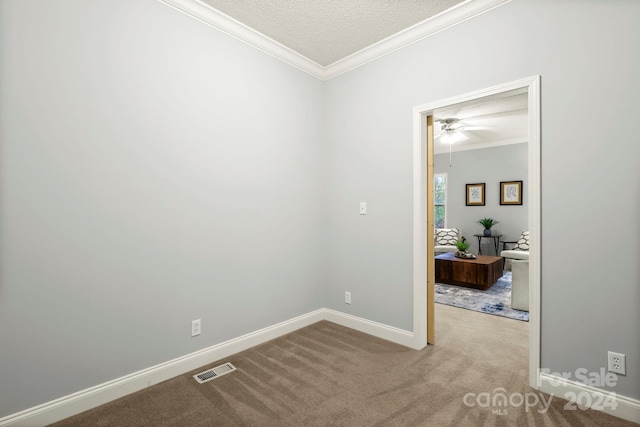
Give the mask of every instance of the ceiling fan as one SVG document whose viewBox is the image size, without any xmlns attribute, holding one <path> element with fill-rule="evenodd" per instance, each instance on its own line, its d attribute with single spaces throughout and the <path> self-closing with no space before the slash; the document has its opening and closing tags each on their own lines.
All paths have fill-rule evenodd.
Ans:
<svg viewBox="0 0 640 427">
<path fill-rule="evenodd" d="M 453 118 L 448 118 L 437 120 L 441 125 L 440 128 L 440 133 L 434 136 L 434 139 L 440 139 L 440 141 L 449 145 L 449 166 L 452 167 L 452 158 L 451 147 L 454 143 L 468 140 L 470 138 L 463 133 L 462 130 L 470 130 L 473 128 L 470 128 L 460 121 L 460 119 L 452 117 Z"/>
<path fill-rule="evenodd" d="M 448 143 L 452 143 L 468 139 L 461 131 L 466 130 L 470 130 L 481 129 L 477 127 L 471 127 L 466 124 L 461 122 L 459 118 L 446 118 L 444 119 L 436 120 L 441 124 L 440 129 L 440 133 L 434 136 L 434 138 L 442 138 L 444 142 Z"/>
<path fill-rule="evenodd" d="M 463 126 L 460 122 L 460 124 L 457 123 L 461 120 L 457 118 L 447 118 L 438 120 L 437 121 L 441 123 L 441 129 L 442 131 L 453 130 L 458 129 L 458 128 Z"/>
</svg>

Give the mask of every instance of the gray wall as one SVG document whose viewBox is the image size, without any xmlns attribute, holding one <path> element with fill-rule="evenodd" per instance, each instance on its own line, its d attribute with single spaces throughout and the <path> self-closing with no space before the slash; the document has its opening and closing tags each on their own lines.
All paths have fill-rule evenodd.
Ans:
<svg viewBox="0 0 640 427">
<path fill-rule="evenodd" d="M 321 175 L 325 127 L 322 82 L 153 0 L 55 0 L 1 0 L 0 5 L 0 237 L 0 417 L 90 387 L 323 307 L 323 271 L 321 245 L 323 197 Z M 191 319 L 202 318 L 202 336 L 190 337 Z"/>
<path fill-rule="evenodd" d="M 528 229 L 528 193 L 527 189 L 528 157 L 528 143 L 510 145 L 456 152 L 452 152 L 451 167 L 448 153 L 435 155 L 434 162 L 434 173 L 447 173 L 447 227 L 458 227 L 471 245 L 469 250 L 474 253 L 478 253 L 478 240 L 473 234 L 482 234 L 484 227 L 476 222 L 481 218 L 490 217 L 500 222 L 491 229 L 494 235 L 503 234 L 502 241 L 512 241 L 517 240 L 521 232 Z M 523 181 L 523 205 L 500 205 L 500 181 Z M 485 206 L 466 206 L 466 184 L 485 182 Z M 482 238 L 482 254 L 494 255 L 494 239 Z M 500 244 L 498 254 L 502 247 Z"/>
<path fill-rule="evenodd" d="M 597 373 L 607 362 L 608 349 L 627 354 L 628 376 L 620 377 L 615 392 L 640 399 L 640 238 L 640 178 L 637 115 L 640 96 L 640 39 L 637 28 L 640 23 L 640 1 L 515 0 L 327 82 L 329 218 L 328 245 L 330 278 L 327 289 L 330 307 L 404 329 L 412 328 L 412 177 L 413 107 L 534 75 L 542 75 L 542 148 L 541 335 L 541 364 L 553 372 L 572 372 L 581 367 Z M 592 230 L 603 225 L 620 225 L 629 244 L 620 250 L 598 250 L 600 239 Z M 357 215 L 357 201 L 367 200 L 370 212 L 365 218 Z M 354 304 L 347 306 L 342 302 L 345 289 L 351 290 Z M 579 256 L 570 256 L 571 249 L 580 251 Z"/>
<path fill-rule="evenodd" d="M 627 353 L 628 374 L 615 389 L 620 394 L 640 399 L 640 265 L 640 224 L 640 153 L 635 122 L 639 96 L 640 1 L 516 0 L 324 83 L 152 0 L 59 1 L 1 0 L 0 13 L 0 417 L 326 306 L 410 331 L 412 324 L 412 107 L 536 74 L 542 75 L 542 366 L 559 373 L 583 367 L 595 372 L 606 363 L 606 350 Z M 594 224 L 622 224 L 631 243 L 622 251 L 592 251 Z M 192 318 L 203 319 L 203 335 L 193 340 L 188 332 Z M 367 201 L 370 214 L 358 216 L 359 201 Z M 344 290 L 353 292 L 353 305 L 343 304 Z M 584 249 L 578 257 L 567 256 L 568 248 Z M 623 183 L 627 196 L 611 196 Z"/>
</svg>

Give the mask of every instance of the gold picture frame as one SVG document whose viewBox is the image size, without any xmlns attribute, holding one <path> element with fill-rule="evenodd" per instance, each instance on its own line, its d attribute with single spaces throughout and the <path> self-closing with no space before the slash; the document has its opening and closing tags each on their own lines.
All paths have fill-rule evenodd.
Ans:
<svg viewBox="0 0 640 427">
<path fill-rule="evenodd" d="M 500 205 L 522 205 L 523 203 L 522 193 L 523 181 L 506 181 L 504 182 L 500 182 Z"/>
<path fill-rule="evenodd" d="M 485 206 L 485 183 L 475 183 L 473 184 L 466 184 L 466 206 Z"/>
</svg>

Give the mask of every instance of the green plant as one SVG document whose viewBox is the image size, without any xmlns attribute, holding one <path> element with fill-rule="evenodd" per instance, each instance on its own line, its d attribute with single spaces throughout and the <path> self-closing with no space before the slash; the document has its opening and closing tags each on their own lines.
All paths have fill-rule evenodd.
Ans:
<svg viewBox="0 0 640 427">
<path fill-rule="evenodd" d="M 466 252 L 470 245 L 466 240 L 464 236 L 463 235 L 462 239 L 456 242 L 455 245 L 459 252 Z"/>
<path fill-rule="evenodd" d="M 499 223 L 499 221 L 497 221 L 491 218 L 483 218 L 478 221 L 477 222 L 485 227 L 485 229 L 489 229 L 494 225 Z"/>
</svg>

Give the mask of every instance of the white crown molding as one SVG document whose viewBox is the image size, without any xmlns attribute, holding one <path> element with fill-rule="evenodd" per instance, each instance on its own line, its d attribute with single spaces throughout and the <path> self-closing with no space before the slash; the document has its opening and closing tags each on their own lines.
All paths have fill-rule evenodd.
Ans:
<svg viewBox="0 0 640 427">
<path fill-rule="evenodd" d="M 410 27 L 325 67 L 311 60 L 276 41 L 234 19 L 199 0 L 158 0 L 163 3 L 258 49 L 321 80 L 327 80 L 402 48 L 452 26 L 465 21 L 486 12 L 512 0 L 467 0 L 452 8 L 435 16 Z"/>
<path fill-rule="evenodd" d="M 314 76 L 321 79 L 326 69 L 320 65 L 276 41 L 251 28 L 227 15 L 198 0 L 158 0 L 161 2 L 185 14 L 217 29 L 266 53 L 282 61 Z"/>
<path fill-rule="evenodd" d="M 512 0 L 467 0 L 452 8 L 414 25 L 338 61 L 325 67 L 323 81 L 331 78 L 395 51 L 434 34 L 486 12 Z"/>
</svg>

